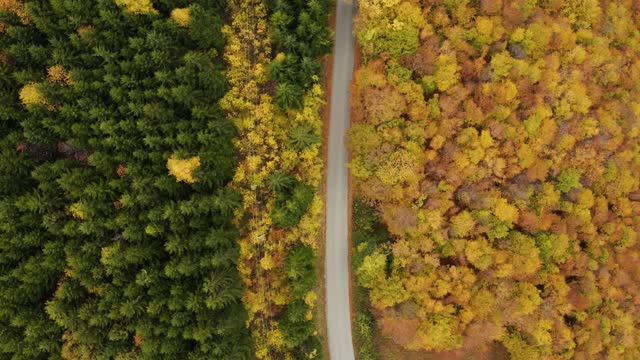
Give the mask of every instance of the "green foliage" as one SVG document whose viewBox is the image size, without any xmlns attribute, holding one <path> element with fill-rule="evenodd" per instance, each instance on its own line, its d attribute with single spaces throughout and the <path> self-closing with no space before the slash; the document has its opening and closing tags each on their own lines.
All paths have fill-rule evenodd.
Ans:
<svg viewBox="0 0 640 360">
<path fill-rule="evenodd" d="M 296 109 L 301 109 L 303 105 L 303 92 L 301 88 L 296 85 L 289 83 L 279 83 L 276 87 L 274 98 L 276 103 L 280 108 L 285 109 L 289 108 Z"/>
<path fill-rule="evenodd" d="M 223 39 L 220 35 L 223 23 L 221 17 L 218 15 L 220 10 L 217 6 L 206 6 L 196 3 L 189 7 L 189 14 L 190 18 L 189 27 L 190 38 L 197 43 L 198 47 L 205 49 L 214 49 L 221 53 L 224 45 Z"/>
<path fill-rule="evenodd" d="M 369 360 L 373 360 L 378 359 L 373 337 L 373 330 L 375 326 L 375 320 L 371 314 L 367 310 L 360 307 L 361 305 L 357 306 L 354 323 L 354 337 L 358 345 L 357 352 L 358 359 Z M 365 294 L 361 294 L 359 296 L 361 297 Z"/>
<path fill-rule="evenodd" d="M 357 251 L 352 252 L 351 262 L 355 272 L 361 265 L 365 257 L 369 255 L 375 250 L 377 246 L 386 244 L 391 241 L 391 236 L 388 231 L 379 219 L 375 209 L 359 199 L 355 199 L 353 203 L 353 212 L 352 217 L 353 221 L 352 244 Z"/>
<path fill-rule="evenodd" d="M 569 245 L 568 237 L 564 235 L 551 234 L 547 232 L 541 232 L 535 236 L 536 247 L 540 250 L 540 256 L 546 270 L 551 273 L 556 272 L 558 269 L 555 264 L 564 262 L 565 259 L 569 257 L 568 249 Z"/>
<path fill-rule="evenodd" d="M 312 322 L 306 319 L 306 314 L 308 310 L 307 306 L 301 300 L 297 300 L 287 306 L 287 308 L 280 321 L 280 328 L 284 335 L 286 346 L 290 348 L 294 348 L 298 347 L 314 333 L 315 327 Z"/>
<path fill-rule="evenodd" d="M 465 33 L 465 40 L 466 40 L 473 46 L 475 50 L 480 51 L 482 50 L 483 46 L 485 46 L 487 42 L 487 39 L 485 35 L 479 33 L 476 28 L 473 28 Z"/>
<path fill-rule="evenodd" d="M 389 243 L 392 238 L 378 217 L 374 208 L 366 204 L 360 199 L 356 198 L 353 202 L 352 207 L 352 248 L 351 261 L 352 271 L 354 274 L 361 268 L 366 257 L 370 256 L 376 249 L 377 245 Z M 357 346 L 356 347 L 358 358 L 362 359 L 373 360 L 378 359 L 378 356 L 374 341 L 375 333 L 375 320 L 369 309 L 369 304 L 367 298 L 367 291 L 360 277 L 356 277 L 356 285 L 354 289 L 354 305 L 356 311 L 354 325 L 354 335 Z M 387 265 L 385 264 L 385 272 Z"/>
<path fill-rule="evenodd" d="M 315 268 L 316 260 L 314 252 L 311 247 L 303 245 L 298 245 L 289 251 L 286 264 L 285 265 L 285 271 L 292 290 L 292 294 L 295 298 L 302 299 L 307 293 L 313 289 L 316 283 L 315 272 Z"/>
<path fill-rule="evenodd" d="M 274 192 L 285 192 L 291 189 L 296 183 L 296 179 L 291 175 L 282 171 L 278 171 L 269 176 L 268 181 L 269 185 Z"/>
<path fill-rule="evenodd" d="M 270 24 L 270 30 L 275 52 L 284 54 L 284 59 L 274 59 L 269 66 L 269 76 L 276 84 L 275 96 L 276 104 L 284 109 L 292 108 L 297 109 L 302 108 L 304 92 L 317 82 L 321 74 L 320 59 L 331 51 L 331 30 L 326 26 L 332 2 L 328 0 L 312 0 L 303 2 L 299 1 L 277 0 L 268 2 L 271 9 Z"/>
<path fill-rule="evenodd" d="M 276 203 L 272 215 L 272 219 L 275 225 L 285 228 L 292 227 L 299 223 L 300 219 L 308 210 L 315 195 L 316 189 L 312 186 L 297 181 L 290 189 L 285 189 L 276 193 Z"/>
<path fill-rule="evenodd" d="M 295 350 L 296 358 L 305 359 L 312 357 L 322 358 L 322 347 L 315 333 L 316 329 L 313 319 L 309 316 L 312 310 L 305 300 L 307 294 L 312 291 L 316 284 L 316 276 L 315 272 L 316 260 L 314 251 L 311 247 L 304 245 L 298 245 L 289 251 L 284 269 L 286 273 L 294 300 L 286 309 L 279 321 L 280 328 L 284 335 L 285 345 L 289 348 Z"/>
<path fill-rule="evenodd" d="M 242 198 L 226 186 L 235 173 L 234 126 L 216 105 L 227 89 L 220 54 L 224 41 L 221 33 L 223 4 L 216 1 L 200 0 L 191 2 L 143 1 L 74 1 L 26 2 L 29 23 L 1 12 L 3 31 L 0 41 L 0 180 L 0 359 L 249 359 L 253 349 L 245 322 L 247 318 L 241 299 L 244 289 L 237 270 L 239 250 L 236 240 L 239 233 L 230 222 Z M 168 173 L 165 162 L 174 153 L 180 158 L 198 155 L 200 166 L 194 172 L 195 184 L 178 183 Z M 179 27 L 167 16 L 174 7 L 190 5 L 190 28 Z M 45 78 L 48 68 L 69 69 L 68 82 Z M 40 84 L 23 92 L 24 107 L 20 100 L 20 91 L 26 84 Z"/>
<path fill-rule="evenodd" d="M 558 182 L 557 187 L 561 192 L 566 193 L 573 189 L 582 187 L 580 180 L 584 171 L 580 169 L 575 168 L 571 168 L 562 171 L 558 177 Z"/>
<path fill-rule="evenodd" d="M 289 134 L 290 138 L 289 142 L 292 147 L 297 150 L 302 150 L 310 146 L 321 142 L 320 138 L 315 132 L 312 126 L 307 125 L 303 125 L 295 128 L 291 130 Z"/>
</svg>

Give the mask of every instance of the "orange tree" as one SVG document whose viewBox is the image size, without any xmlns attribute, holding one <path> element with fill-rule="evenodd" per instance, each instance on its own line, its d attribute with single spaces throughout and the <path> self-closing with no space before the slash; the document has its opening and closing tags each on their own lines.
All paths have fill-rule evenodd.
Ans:
<svg viewBox="0 0 640 360">
<path fill-rule="evenodd" d="M 367 288 L 381 331 L 408 349 L 438 351 L 461 349 L 474 353 L 486 350 L 491 342 L 498 340 L 514 359 L 549 358 L 638 358 L 640 306 L 638 288 L 640 273 L 632 264 L 639 258 L 640 204 L 638 200 L 640 95 L 640 40 L 638 6 L 630 1 L 441 1 L 362 0 L 356 22 L 356 34 L 366 62 L 356 71 L 353 86 L 353 125 L 349 135 L 355 192 L 376 209 L 394 239 L 393 243 L 361 248 L 355 273 L 360 284 Z"/>
</svg>

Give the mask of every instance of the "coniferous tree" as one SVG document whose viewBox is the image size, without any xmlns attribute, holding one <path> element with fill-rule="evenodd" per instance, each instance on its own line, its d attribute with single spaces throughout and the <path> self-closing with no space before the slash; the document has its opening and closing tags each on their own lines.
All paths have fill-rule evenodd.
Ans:
<svg viewBox="0 0 640 360">
<path fill-rule="evenodd" d="M 0 20 L 9 27 L 0 39 L 0 110 L 0 285 L 0 357 L 19 359 L 126 359 L 209 359 L 250 358 L 251 344 L 245 325 L 246 313 L 240 300 L 243 290 L 236 269 L 239 253 L 236 242 L 237 230 L 230 224 L 234 211 L 240 204 L 240 196 L 226 187 L 236 168 L 231 140 L 236 130 L 216 104 L 226 91 L 221 58 L 223 39 L 221 32 L 223 1 L 157 1 L 149 2 L 96 0 L 92 1 L 26 1 L 25 8 L 31 20 L 24 23 L 17 15 L 0 11 Z M 181 183 L 169 174 L 165 164 L 173 153 L 183 158 L 197 154 L 201 166 L 193 172 L 194 184 Z M 170 17 L 172 9 L 189 6 L 189 27 L 178 26 Z"/>
</svg>

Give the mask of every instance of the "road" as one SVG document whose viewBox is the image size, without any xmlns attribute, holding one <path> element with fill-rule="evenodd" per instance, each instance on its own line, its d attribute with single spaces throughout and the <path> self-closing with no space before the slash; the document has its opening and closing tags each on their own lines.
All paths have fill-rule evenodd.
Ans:
<svg viewBox="0 0 640 360">
<path fill-rule="evenodd" d="M 330 360 L 354 360 L 351 326 L 349 274 L 348 213 L 348 185 L 347 154 L 345 143 L 346 132 L 349 126 L 350 113 L 349 100 L 349 86 L 352 78 L 354 57 L 353 17 L 355 13 L 355 6 L 342 0 L 338 0 L 334 48 L 332 91 L 330 102 L 330 120 L 327 177 L 326 222 L 326 257 L 325 263 L 328 340 Z"/>
</svg>

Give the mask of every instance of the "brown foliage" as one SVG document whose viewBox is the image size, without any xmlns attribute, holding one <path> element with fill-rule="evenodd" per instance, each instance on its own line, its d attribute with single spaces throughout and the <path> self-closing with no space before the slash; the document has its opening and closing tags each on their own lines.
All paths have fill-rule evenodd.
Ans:
<svg viewBox="0 0 640 360">
<path fill-rule="evenodd" d="M 134 344 L 136 347 L 140 347 L 144 342 L 144 336 L 136 332 L 133 338 L 134 342 Z"/>
<path fill-rule="evenodd" d="M 63 141 L 59 141 L 57 145 L 57 149 L 58 153 L 65 157 L 75 160 L 84 165 L 88 164 L 88 159 L 89 155 L 90 155 L 88 151 L 80 149 Z"/>
<path fill-rule="evenodd" d="M 380 317 L 378 321 L 378 326 L 382 334 L 382 335 L 391 337 L 397 344 L 404 346 L 408 346 L 409 342 L 413 335 L 418 329 L 420 325 L 420 321 L 414 317 L 413 319 L 399 316 L 398 315 L 397 311 L 390 309 L 386 309 Z"/>
<path fill-rule="evenodd" d="M 119 177 L 121 177 L 125 176 L 126 172 L 127 166 L 126 164 L 119 164 L 117 168 L 116 172 Z"/>
<path fill-rule="evenodd" d="M 501 9 L 503 4 L 503 0 L 481 0 L 480 3 L 481 10 L 484 14 L 491 15 L 498 15 Z"/>
</svg>

